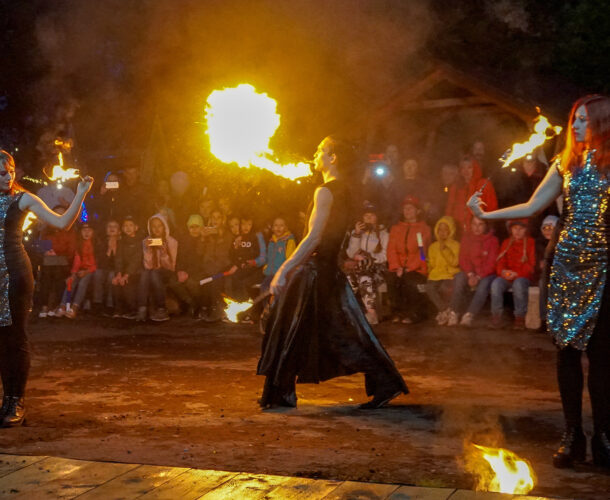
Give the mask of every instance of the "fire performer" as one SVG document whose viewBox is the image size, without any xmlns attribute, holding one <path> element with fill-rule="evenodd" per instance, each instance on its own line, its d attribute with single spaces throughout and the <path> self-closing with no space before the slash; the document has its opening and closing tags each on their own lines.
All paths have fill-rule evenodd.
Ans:
<svg viewBox="0 0 610 500">
<path fill-rule="evenodd" d="M 583 385 L 582 352 L 586 350 L 589 360 L 588 384 L 594 423 L 594 434 L 591 442 L 594 464 L 610 469 L 610 322 L 610 285 L 607 281 L 610 246 L 610 129 L 610 98 L 598 94 L 580 98 L 572 107 L 565 149 L 551 167 L 543 180 L 528 202 L 499 210 L 484 212 L 481 207 L 480 192 L 475 193 L 467 203 L 476 216 L 485 219 L 508 219 L 534 216 L 549 205 L 562 191 L 564 196 L 563 225 L 556 248 L 550 278 L 547 311 L 548 328 L 558 348 L 557 374 L 566 427 L 561 443 L 553 458 L 554 467 L 565 468 L 586 458 L 586 440 L 582 427 L 582 397 Z"/>
<path fill-rule="evenodd" d="M 11 154 L 0 150 L 0 372 L 3 388 L 3 401 L 0 410 L 0 427 L 13 427 L 21 425 L 25 418 L 24 395 L 30 364 L 30 352 L 26 329 L 27 318 L 31 309 L 33 290 L 33 277 L 31 265 L 22 243 L 22 228 L 27 214 L 30 210 L 42 221 L 52 226 L 62 229 L 69 228 L 78 216 L 83 201 L 93 182 L 93 178 L 87 177 L 79 183 L 76 196 L 64 214 L 60 215 L 50 210 L 40 198 L 21 189 L 15 181 L 15 164 Z"/>
<path fill-rule="evenodd" d="M 262 398 L 259 402 L 263 409 L 277 406 L 296 407 L 295 381 L 302 383 L 316 383 L 340 376 L 364 371 L 366 392 L 374 398 L 359 408 L 372 409 L 381 407 L 400 394 L 408 392 L 405 382 L 372 330 L 354 295 L 345 275 L 341 271 L 338 264 L 338 256 L 350 223 L 349 196 L 346 181 L 352 173 L 354 149 L 342 141 L 327 136 L 319 145 L 315 155 L 315 170 L 322 173 L 325 182 L 315 192 L 306 235 L 289 259 L 284 262 L 275 275 L 270 286 L 274 299 L 266 326 L 261 358 L 258 367 L 258 374 L 266 376 Z"/>
</svg>

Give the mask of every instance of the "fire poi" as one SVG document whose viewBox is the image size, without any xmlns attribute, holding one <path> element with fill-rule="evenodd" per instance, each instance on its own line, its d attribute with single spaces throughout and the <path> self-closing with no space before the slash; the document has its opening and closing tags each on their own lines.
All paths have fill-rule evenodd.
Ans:
<svg viewBox="0 0 610 500">
<path fill-rule="evenodd" d="M 227 307 L 225 311 L 228 320 L 235 323 L 238 321 L 237 315 L 241 313 L 246 311 L 252 307 L 253 303 L 251 300 L 244 302 L 238 302 L 231 299 L 225 297 L 224 300 Z"/>
<path fill-rule="evenodd" d="M 213 91 L 207 99 L 206 110 L 207 133 L 212 154 L 224 163 L 234 163 L 243 168 L 252 166 L 269 171 L 276 175 L 292 180 L 311 175 L 309 164 L 305 162 L 282 164 L 277 161 L 269 144 L 280 124 L 280 115 L 276 112 L 277 102 L 265 93 L 258 93 L 252 85 L 242 84 L 236 87 Z"/>
</svg>

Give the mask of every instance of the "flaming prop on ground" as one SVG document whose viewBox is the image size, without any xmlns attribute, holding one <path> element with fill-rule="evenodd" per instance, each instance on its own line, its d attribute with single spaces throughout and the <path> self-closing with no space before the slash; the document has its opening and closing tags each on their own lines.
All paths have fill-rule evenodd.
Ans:
<svg viewBox="0 0 610 500">
<path fill-rule="evenodd" d="M 225 163 L 235 163 L 243 168 L 252 166 L 267 170 L 276 175 L 292 180 L 311 175 L 309 164 L 303 162 L 295 164 L 281 164 L 277 162 L 269 143 L 280 124 L 280 115 L 276 113 L 277 102 L 264 93 L 258 93 L 252 85 L 242 84 L 236 87 L 213 91 L 208 98 L 206 108 L 207 133 L 212 154 Z"/>
<path fill-rule="evenodd" d="M 540 114 L 534 121 L 534 131 L 526 142 L 513 144 L 509 150 L 508 155 L 505 159 L 501 158 L 503 168 L 507 167 L 516 160 L 525 156 L 531 153 L 549 139 L 560 134 L 562 130 L 562 126 L 552 126 L 546 117 Z"/>
<path fill-rule="evenodd" d="M 244 302 L 237 302 L 225 297 L 224 299 L 226 306 L 225 312 L 230 322 L 237 323 L 238 321 L 238 314 L 246 311 L 252 307 L 253 303 L 251 300 Z"/>
<path fill-rule="evenodd" d="M 480 491 L 486 491 L 515 494 L 528 494 L 535 486 L 535 475 L 529 463 L 512 452 L 501 448 L 493 448 L 472 444 L 469 448 L 466 459 L 466 469 L 476 477 L 477 482 L 476 489 Z"/>
</svg>

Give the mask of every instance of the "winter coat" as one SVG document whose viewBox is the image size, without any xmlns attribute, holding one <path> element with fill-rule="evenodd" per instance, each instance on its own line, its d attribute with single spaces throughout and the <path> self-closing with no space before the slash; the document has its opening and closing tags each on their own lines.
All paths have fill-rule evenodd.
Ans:
<svg viewBox="0 0 610 500">
<path fill-rule="evenodd" d="M 190 276 L 197 277 L 202 273 L 202 269 L 204 248 L 204 241 L 199 237 L 193 237 L 189 234 L 180 240 L 178 248 L 176 264 L 176 270 L 185 272 Z"/>
<path fill-rule="evenodd" d="M 363 232 L 357 236 L 353 230 L 351 234 L 346 252 L 349 258 L 353 258 L 360 251 L 366 252 L 372 256 L 376 264 L 383 264 L 387 262 L 387 251 L 389 239 L 389 233 L 383 226 L 379 226 L 378 230 L 368 231 Z M 376 251 L 379 245 L 379 251 Z"/>
<path fill-rule="evenodd" d="M 431 238 L 431 232 L 429 227 L 424 221 L 418 221 L 414 223 L 409 223 L 402 221 L 393 226 L 390 232 L 387 253 L 389 270 L 394 272 L 401 268 L 408 272 L 415 271 L 425 275 L 427 274 L 427 266 L 425 258 L 425 252 L 429 245 Z M 419 232 L 423 241 L 423 256 L 418 245 L 417 236 Z"/>
<path fill-rule="evenodd" d="M 235 238 L 231 255 L 231 259 L 237 266 L 244 264 L 248 261 L 253 260 L 255 263 L 255 267 L 260 268 L 265 264 L 266 260 L 265 242 L 262 233 L 258 232 L 257 233 L 251 232 L 247 234 L 242 234 Z"/>
<path fill-rule="evenodd" d="M 432 281 L 448 280 L 453 279 L 454 275 L 460 271 L 459 264 L 459 254 L 460 246 L 459 242 L 454 239 L 456 229 L 454 220 L 448 216 L 444 216 L 435 224 L 434 233 L 437 240 L 430 245 L 428 252 L 428 279 Z M 445 242 L 445 247 L 441 250 L 438 233 L 438 228 L 441 223 L 445 224 L 449 227 L 450 233 L 449 237 Z"/>
<path fill-rule="evenodd" d="M 124 275 L 132 276 L 141 273 L 143 266 L 143 253 L 141 241 L 137 236 L 130 237 L 124 234 L 119 241 L 115 261 L 115 272 Z"/>
<path fill-rule="evenodd" d="M 296 247 L 296 242 L 292 232 L 287 231 L 279 238 L 274 235 L 272 235 L 267 245 L 267 255 L 266 260 L 267 264 L 264 269 L 263 272 L 265 276 L 274 276 L 279 268 L 294 251 Z"/>
<path fill-rule="evenodd" d="M 230 231 L 225 231 L 220 234 L 214 234 L 207 236 L 204 240 L 204 244 L 202 266 L 203 275 L 209 276 L 226 271 L 231 267 L 231 260 L 230 256 L 233 246 L 233 239 Z"/>
<path fill-rule="evenodd" d="M 63 231 L 54 231 L 46 235 L 44 239 L 50 240 L 52 243 L 52 250 L 59 256 L 64 256 L 72 259 L 76 251 L 76 234 L 72 231 L 61 230 Z"/>
<path fill-rule="evenodd" d="M 73 274 L 84 270 L 90 273 L 94 272 L 97 268 L 95 254 L 95 248 L 93 240 L 89 239 L 90 240 L 83 240 L 80 246 L 75 253 L 71 273 Z"/>
<path fill-rule="evenodd" d="M 496 267 L 496 273 L 500 276 L 502 270 L 506 269 L 517 272 L 518 276 L 531 280 L 536 266 L 535 243 L 533 238 L 528 236 L 520 240 L 516 240 L 511 237 L 503 241 L 497 260 Z"/>
<path fill-rule="evenodd" d="M 152 238 L 150 226 L 152 219 L 156 218 L 162 221 L 165 228 L 165 235 L 162 246 L 147 246 L 147 238 L 142 241 L 143 257 L 143 264 L 145 269 L 149 270 L 162 268 L 173 271 L 175 270 L 178 246 L 177 240 L 170 236 L 169 226 L 164 216 L 160 214 L 155 214 L 149 218 L 147 224 L 149 237 Z"/>
<path fill-rule="evenodd" d="M 466 232 L 461 241 L 460 248 L 459 265 L 462 271 L 467 274 L 472 273 L 482 278 L 495 274 L 496 270 L 496 261 L 499 251 L 499 241 L 494 235 L 488 232 L 479 236 Z"/>
<path fill-rule="evenodd" d="M 483 178 L 480 166 L 476 161 L 473 161 L 473 173 L 468 185 L 460 176 L 460 180 L 449 187 L 447 205 L 445 210 L 445 214 L 453 217 L 458 225 L 464 230 L 468 229 L 472 218 L 472 214 L 466 204 L 471 196 L 484 185 L 481 200 L 486 204 L 484 207 L 485 211 L 492 211 L 498 209 L 498 204 L 496 194 L 493 186 L 490 180 Z"/>
</svg>

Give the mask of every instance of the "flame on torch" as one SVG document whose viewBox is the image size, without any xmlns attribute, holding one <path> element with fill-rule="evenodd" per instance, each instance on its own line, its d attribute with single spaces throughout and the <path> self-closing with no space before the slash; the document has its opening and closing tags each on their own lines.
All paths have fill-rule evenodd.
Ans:
<svg viewBox="0 0 610 500">
<path fill-rule="evenodd" d="M 207 133 L 212 154 L 225 163 L 235 163 L 241 167 L 252 166 L 267 170 L 276 175 L 293 180 L 311 175 L 309 164 L 302 162 L 294 164 L 280 164 L 273 159 L 274 152 L 268 145 L 280 124 L 280 115 L 276 113 L 277 102 L 264 93 L 258 93 L 252 85 L 242 84 L 236 87 L 213 91 L 207 99 L 206 108 Z"/>
<path fill-rule="evenodd" d="M 500 159 L 504 162 L 502 166 L 504 169 L 516 160 L 525 156 L 531 153 L 549 139 L 561 133 L 563 127 L 559 126 L 552 126 L 546 117 L 540 114 L 534 121 L 534 131 L 526 142 L 512 144 L 509 155 L 504 159 Z"/>
<path fill-rule="evenodd" d="M 225 297 L 224 299 L 226 306 L 225 312 L 229 321 L 236 323 L 238 322 L 238 314 L 246 311 L 252 307 L 253 303 L 251 300 L 244 302 L 237 302 Z"/>
<path fill-rule="evenodd" d="M 49 180 L 63 182 L 71 179 L 78 178 L 80 175 L 78 169 L 64 167 L 63 156 L 60 151 L 58 154 L 58 164 L 53 166 L 52 172 L 50 176 L 48 176 Z"/>
<path fill-rule="evenodd" d="M 528 494 L 535 486 L 535 474 L 529 463 L 512 452 L 502 448 L 492 448 L 473 444 L 467 458 L 467 470 L 475 475 L 477 480 L 476 490 L 481 491 L 488 491 L 515 494 Z"/>
<path fill-rule="evenodd" d="M 28 229 L 37 218 L 37 216 L 32 212 L 28 212 L 24 220 L 22 227 L 22 231 L 27 231 Z M 26 235 L 26 239 L 28 238 Z"/>
</svg>

